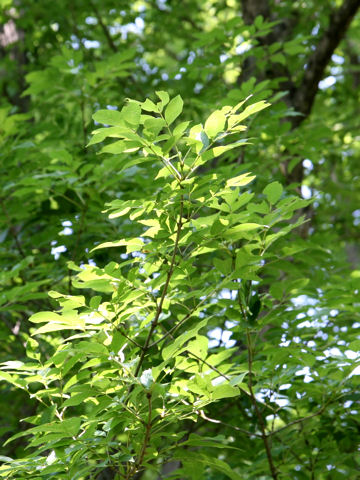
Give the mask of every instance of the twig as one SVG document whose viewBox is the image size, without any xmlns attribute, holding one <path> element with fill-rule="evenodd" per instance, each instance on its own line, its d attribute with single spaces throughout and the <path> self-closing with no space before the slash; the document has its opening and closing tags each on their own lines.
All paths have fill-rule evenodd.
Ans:
<svg viewBox="0 0 360 480">
<path fill-rule="evenodd" d="M 268 434 L 267 436 L 270 436 L 275 435 L 286 429 L 291 426 L 297 424 L 302 423 L 312 418 L 322 414 L 324 411 L 326 407 L 326 405 L 325 405 L 316 412 L 315 413 L 305 417 L 297 419 L 287 424 Z"/>
<path fill-rule="evenodd" d="M 143 348 L 140 344 L 131 338 L 126 334 L 125 333 L 123 329 L 118 328 L 118 330 L 121 334 L 122 335 L 129 341 L 135 345 L 137 347 L 141 349 Z"/>
<path fill-rule="evenodd" d="M 262 438 L 261 434 L 254 433 L 246 430 L 237 426 L 226 423 L 220 420 L 214 419 L 206 416 L 203 410 L 200 410 L 199 416 L 205 420 L 211 422 L 211 423 L 220 424 L 245 434 L 251 437 L 257 437 Z"/>
</svg>

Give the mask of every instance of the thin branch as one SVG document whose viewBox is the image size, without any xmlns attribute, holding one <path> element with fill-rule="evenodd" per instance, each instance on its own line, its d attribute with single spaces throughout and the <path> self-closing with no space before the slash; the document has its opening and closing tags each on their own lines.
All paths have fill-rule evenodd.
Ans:
<svg viewBox="0 0 360 480">
<path fill-rule="evenodd" d="M 215 366 L 213 366 L 200 357 L 198 356 L 194 353 L 187 350 L 184 352 L 192 356 L 203 363 L 207 366 L 212 370 L 216 372 L 219 376 L 230 382 L 231 379 L 225 374 L 224 374 L 218 370 Z M 238 386 L 237 386 L 240 391 L 248 395 L 250 393 L 240 387 Z"/>
<path fill-rule="evenodd" d="M 251 432 L 237 426 L 226 423 L 220 420 L 211 418 L 207 416 L 203 410 L 196 410 L 192 413 L 194 413 L 201 418 L 209 422 L 222 425 L 240 432 L 252 437 L 255 437 L 262 438 L 261 434 Z M 181 399 L 180 402 L 187 406 L 188 406 L 192 405 L 187 401 L 185 399 Z M 181 446 L 182 444 L 180 443 L 176 446 Z M 169 448 L 173 448 L 175 447 L 171 447 Z"/>
<path fill-rule="evenodd" d="M 191 317 L 198 308 L 203 304 L 215 293 L 220 290 L 221 290 L 223 284 L 226 283 L 231 275 L 227 275 L 220 284 L 202 299 L 185 317 L 176 324 L 159 339 L 150 344 L 149 347 L 150 348 L 160 343 L 164 340 L 169 336 L 170 336 Z"/>
<path fill-rule="evenodd" d="M 312 472 L 312 467 L 306 464 L 294 450 L 288 444 L 284 442 L 279 438 L 278 440 L 285 448 L 286 449 L 296 458 L 299 463 L 300 464 L 304 466 L 304 468 L 305 468 L 311 472 Z M 286 464 L 286 461 L 283 461 L 284 464 Z"/>
<path fill-rule="evenodd" d="M 84 230 L 84 226 L 85 218 L 88 208 L 88 204 L 86 203 L 83 208 L 80 214 L 81 215 L 79 227 L 77 231 L 75 242 L 75 246 L 72 255 L 72 259 L 74 262 L 77 258 L 77 254 L 79 247 L 81 236 L 83 234 Z"/>
<path fill-rule="evenodd" d="M 305 417 L 294 420 L 272 432 L 268 433 L 268 436 L 276 435 L 277 434 L 291 426 L 295 425 L 296 424 L 301 424 L 306 421 L 317 416 L 321 415 L 333 401 L 337 401 L 330 397 L 323 405 L 318 411 Z M 344 378 L 340 384 L 339 384 L 338 388 L 341 389 L 343 384 L 347 378 Z"/>
<path fill-rule="evenodd" d="M 190 17 L 192 16 L 187 16 L 183 15 L 181 18 L 181 21 L 185 22 L 190 24 L 193 30 L 200 32 L 204 31 L 196 24 L 196 22 Z M 191 33 L 190 31 L 189 33 Z"/>
<path fill-rule="evenodd" d="M 126 339 L 132 343 L 137 347 L 141 349 L 143 348 L 140 344 L 126 334 L 123 329 L 118 328 L 117 330 L 119 331 L 121 335 L 123 335 Z"/>
<path fill-rule="evenodd" d="M 217 424 L 220 424 L 245 434 L 249 436 L 250 437 L 254 437 L 262 438 L 262 435 L 257 433 L 251 432 L 239 427 L 224 422 L 220 420 L 211 418 L 205 415 L 204 411 L 200 409 L 200 413 L 196 412 L 200 417 L 209 422 Z"/>
<path fill-rule="evenodd" d="M 88 204 L 85 203 L 80 214 L 81 215 L 80 220 L 80 224 L 76 234 L 75 244 L 71 257 L 72 261 L 76 261 L 81 236 L 84 230 L 84 222 L 88 207 Z M 71 269 L 68 268 L 68 291 L 70 295 L 72 292 L 72 273 Z"/>
<path fill-rule="evenodd" d="M 148 421 L 146 425 L 146 429 L 144 441 L 141 450 L 138 461 L 136 462 L 139 467 L 142 464 L 150 438 L 151 429 L 152 421 L 152 396 L 151 392 L 147 392 L 148 406 Z"/>
<path fill-rule="evenodd" d="M 354 91 L 357 91 L 360 85 L 360 69 L 359 71 L 360 64 L 360 60 L 353 45 L 353 42 L 349 41 L 347 41 L 345 48 L 345 52 L 346 52 L 349 58 L 350 63 L 350 67 L 348 69 L 344 69 L 344 73 L 348 73 L 352 75 L 353 77 L 353 83 Z"/>
<path fill-rule="evenodd" d="M 327 405 L 325 405 L 316 412 L 315 413 L 305 417 L 297 419 L 272 432 L 269 433 L 268 436 L 276 435 L 277 434 L 291 426 L 297 424 L 302 423 L 312 418 L 322 414 L 324 411 Z"/>
</svg>

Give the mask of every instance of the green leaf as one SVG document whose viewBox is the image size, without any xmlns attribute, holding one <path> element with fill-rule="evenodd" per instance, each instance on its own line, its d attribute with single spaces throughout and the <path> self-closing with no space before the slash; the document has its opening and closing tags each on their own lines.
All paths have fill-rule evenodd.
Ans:
<svg viewBox="0 0 360 480">
<path fill-rule="evenodd" d="M 76 406 L 79 405 L 89 398 L 89 396 L 88 392 L 84 393 L 81 393 L 72 395 L 70 399 L 69 397 L 63 404 L 62 407 Z"/>
<path fill-rule="evenodd" d="M 242 233 L 256 230 L 261 228 L 265 228 L 263 226 L 255 223 L 244 223 L 235 227 L 229 228 L 231 229 L 226 229 L 222 234 L 223 237 L 227 239 L 232 241 L 236 241 L 241 238 L 244 238 Z"/>
<path fill-rule="evenodd" d="M 266 186 L 263 192 L 266 196 L 269 202 L 269 203 L 274 204 L 279 200 L 281 196 L 283 191 L 283 187 L 282 186 L 279 182 L 275 181 Z"/>
<path fill-rule="evenodd" d="M 255 177 L 256 176 L 252 176 L 248 173 L 246 173 L 235 177 L 234 177 L 226 181 L 226 187 L 231 187 L 244 186 L 250 183 Z"/>
<path fill-rule="evenodd" d="M 136 102 L 130 102 L 122 109 L 121 113 L 126 124 L 127 124 L 133 128 L 135 128 L 140 124 L 141 109 L 140 105 Z"/>
<path fill-rule="evenodd" d="M 244 139 L 227 145 L 215 147 L 211 149 L 204 152 L 201 156 L 201 157 L 203 161 L 207 161 L 217 157 L 228 151 L 241 146 L 248 145 L 249 143 Z"/>
<path fill-rule="evenodd" d="M 244 378 L 247 374 L 249 372 L 245 372 L 238 375 L 237 375 L 234 377 L 232 377 L 229 383 L 229 385 L 234 386 L 236 386 L 242 383 Z"/>
<path fill-rule="evenodd" d="M 162 104 L 162 108 L 169 103 L 169 94 L 167 92 L 163 91 L 155 91 L 156 95 L 160 98 Z"/>
<path fill-rule="evenodd" d="M 53 324 L 49 323 L 49 324 L 43 326 L 37 329 L 33 332 L 33 335 L 37 335 L 51 332 L 67 330 L 84 330 L 85 328 L 84 323 L 76 325 L 77 324 L 71 325 L 70 325 L 59 323 Z"/>
<path fill-rule="evenodd" d="M 223 131 L 225 126 L 226 121 L 226 117 L 224 113 L 222 111 L 218 110 L 217 110 L 210 115 L 206 121 L 204 127 L 204 129 L 209 138 L 214 138 L 219 133 Z"/>
<path fill-rule="evenodd" d="M 240 392 L 238 388 L 227 383 L 222 384 L 218 385 L 215 386 L 211 396 L 213 400 L 217 400 L 225 398 L 230 398 L 235 397 L 240 395 Z"/>
<path fill-rule="evenodd" d="M 116 110 L 99 110 L 92 116 L 93 120 L 99 123 L 106 124 L 106 125 L 119 126 L 124 125 L 124 117 L 122 113 Z"/>
<path fill-rule="evenodd" d="M 241 113 L 236 116 L 236 123 L 240 122 L 251 115 L 252 115 L 270 106 L 270 104 L 265 101 L 260 101 L 245 108 L 245 110 Z"/>
<path fill-rule="evenodd" d="M 194 452 L 187 450 L 186 454 L 182 452 L 178 451 L 175 452 L 175 458 L 182 460 L 191 461 L 195 463 L 201 463 L 210 468 L 218 471 L 225 475 L 232 480 L 244 480 L 243 476 L 242 476 L 237 473 L 225 462 L 219 459 L 214 456 L 209 456 L 198 452 Z"/>
<path fill-rule="evenodd" d="M 169 346 L 165 347 L 162 351 L 162 356 L 164 360 L 167 360 L 173 356 L 177 351 L 181 349 L 185 343 L 193 337 L 196 336 L 199 331 L 208 323 L 209 319 L 205 319 L 200 322 L 193 328 L 189 331 L 177 337 Z"/>
<path fill-rule="evenodd" d="M 127 246 L 129 250 L 128 249 L 129 252 L 133 251 L 140 250 L 143 248 L 144 244 L 143 240 L 135 238 L 127 240 L 123 239 L 115 242 L 106 242 L 98 245 L 91 250 L 92 252 L 99 249 L 106 248 L 113 248 L 121 246 Z"/>
<path fill-rule="evenodd" d="M 204 336 L 200 335 L 197 335 L 195 339 L 195 340 L 189 342 L 187 346 L 187 351 L 191 354 L 189 355 L 194 354 L 198 357 L 204 360 L 207 356 L 208 350 L 208 338 Z"/>
<path fill-rule="evenodd" d="M 158 113 L 158 109 L 156 105 L 149 99 L 147 98 L 141 105 L 143 110 L 153 112 Z"/>
<path fill-rule="evenodd" d="M 167 106 L 165 112 L 165 119 L 168 125 L 172 124 L 177 117 L 181 114 L 183 107 L 183 101 L 180 95 L 177 95 L 177 96 L 173 98 Z"/>
<path fill-rule="evenodd" d="M 124 125 L 120 125 L 122 126 L 117 126 L 98 129 L 92 132 L 93 136 L 89 143 L 86 145 L 88 146 L 102 142 L 106 138 L 121 138 L 129 140 L 139 140 L 139 136 L 135 133 L 128 127 Z"/>
<path fill-rule="evenodd" d="M 28 357 L 36 360 L 40 360 L 41 356 L 39 344 L 36 340 L 32 338 L 28 338 L 26 344 L 26 349 L 27 355 Z"/>
<path fill-rule="evenodd" d="M 181 135 L 184 133 L 190 123 L 189 121 L 185 121 L 180 123 L 174 128 L 173 133 L 174 136 Z"/>
<path fill-rule="evenodd" d="M 228 449 L 241 450 L 238 448 L 228 444 L 225 435 L 218 435 L 214 437 L 201 436 L 193 433 L 189 434 L 189 439 L 182 443 L 181 445 L 188 445 L 198 447 L 210 447 L 223 449 L 230 448 Z"/>
<path fill-rule="evenodd" d="M 54 422 L 45 424 L 35 427 L 31 428 L 24 432 L 20 432 L 20 433 L 13 436 L 4 443 L 6 444 L 12 441 L 25 435 L 36 433 L 47 433 L 45 432 L 55 433 L 59 435 L 57 438 L 73 437 L 77 435 L 79 431 L 81 423 L 81 419 L 77 417 L 73 417 L 59 422 Z"/>
<path fill-rule="evenodd" d="M 158 134 L 165 125 L 166 123 L 164 119 L 160 118 L 152 118 L 145 120 L 144 125 L 145 128 L 150 131 L 156 136 L 158 135 Z"/>
<path fill-rule="evenodd" d="M 121 141 L 113 142 L 113 143 L 102 148 L 101 153 L 110 153 L 114 154 L 129 153 L 138 151 L 143 145 L 143 142 L 138 140 L 119 140 Z"/>
<path fill-rule="evenodd" d="M 29 321 L 33 322 L 34 323 L 55 322 L 60 322 L 61 324 L 62 319 L 61 315 L 58 314 L 54 312 L 39 312 L 29 317 Z"/>
<path fill-rule="evenodd" d="M 82 351 L 87 354 L 99 355 L 103 355 L 107 356 L 108 355 L 108 351 L 106 347 L 105 346 L 98 343 L 86 341 L 83 341 L 78 343 L 76 347 L 78 351 Z"/>
</svg>

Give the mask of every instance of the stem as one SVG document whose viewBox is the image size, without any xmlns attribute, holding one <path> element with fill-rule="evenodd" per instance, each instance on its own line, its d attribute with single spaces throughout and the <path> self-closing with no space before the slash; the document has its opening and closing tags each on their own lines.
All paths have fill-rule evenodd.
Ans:
<svg viewBox="0 0 360 480">
<path fill-rule="evenodd" d="M 81 108 L 81 120 L 84 146 L 83 147 L 85 152 L 86 152 L 87 136 L 86 120 L 85 115 L 85 97 L 83 89 L 81 91 L 80 110 Z"/>
<path fill-rule="evenodd" d="M 176 171 L 180 178 L 181 179 L 183 175 L 183 171 L 184 161 L 182 158 L 181 152 L 179 150 L 177 146 L 177 144 L 176 142 L 174 146 L 177 158 L 178 158 L 181 165 L 181 174 L 177 171 L 175 167 L 171 164 L 175 171 Z M 172 133 L 170 127 L 163 114 L 159 110 L 159 113 L 162 119 L 165 121 L 166 127 L 170 135 L 172 135 Z"/>
<path fill-rule="evenodd" d="M 181 174 L 174 166 L 170 161 L 170 160 L 163 156 L 159 156 L 154 150 L 151 144 L 150 143 L 146 146 L 152 151 L 154 155 L 159 157 L 172 176 L 176 179 L 179 185 L 181 185 L 181 180 L 183 179 Z"/>
<path fill-rule="evenodd" d="M 159 339 L 150 344 L 149 347 L 150 348 L 160 343 L 173 333 L 189 319 L 199 307 L 203 304 L 215 293 L 221 289 L 223 284 L 227 281 L 229 276 L 228 276 L 223 279 L 220 285 L 219 285 L 201 300 L 188 314 L 168 331 Z"/>
<path fill-rule="evenodd" d="M 271 450 L 266 432 L 264 421 L 261 413 L 258 407 L 256 398 L 253 390 L 252 373 L 253 354 L 251 342 L 251 337 L 248 328 L 246 331 L 248 358 L 249 380 L 248 384 L 250 395 L 251 401 L 257 416 L 261 432 L 261 437 L 263 441 L 271 474 L 272 478 L 276 480 L 278 479 L 278 474 L 273 461 Z"/>
<path fill-rule="evenodd" d="M 152 322 L 150 330 L 147 337 L 141 354 L 140 359 L 135 372 L 135 377 L 137 376 L 140 370 L 150 343 L 151 337 L 157 326 L 159 318 L 162 312 L 163 305 L 168 289 L 169 285 L 175 266 L 175 261 L 177 252 L 183 223 L 182 222 L 184 203 L 183 196 L 181 196 L 180 203 L 180 208 L 179 219 L 177 223 L 177 230 L 174 247 L 169 270 L 165 282 L 160 300 L 157 306 L 155 317 Z"/>
<path fill-rule="evenodd" d="M 299 463 L 299 464 L 303 465 L 305 469 L 309 470 L 312 474 L 312 471 L 313 473 L 312 466 L 307 465 L 301 457 L 294 451 L 292 447 L 291 447 L 280 439 L 277 440 L 290 452 L 290 454 L 295 458 L 296 458 Z M 281 462 L 286 465 L 286 461 Z M 314 480 L 313 477 L 314 476 L 311 476 L 311 480 Z M 312 461 L 311 457 L 310 459 L 310 463 Z"/>
<path fill-rule="evenodd" d="M 180 202 L 180 206 L 179 219 L 177 223 L 177 229 L 173 252 L 171 260 L 170 265 L 159 303 L 157 304 L 156 313 L 154 319 L 152 320 L 150 329 L 144 344 L 141 352 L 139 361 L 134 374 L 134 377 L 137 377 L 140 371 L 146 355 L 150 347 L 151 347 L 150 342 L 153 334 L 158 324 L 159 318 L 162 312 L 163 305 L 168 289 L 170 282 L 175 266 L 175 262 L 183 224 L 182 219 L 183 215 L 184 203 L 183 196 L 181 196 Z M 132 392 L 134 388 L 134 384 L 132 384 L 129 389 L 125 404 L 127 403 Z"/>
<path fill-rule="evenodd" d="M 84 227 L 85 217 L 87 212 L 88 206 L 89 205 L 85 204 L 82 209 L 82 210 L 80 214 L 80 222 L 79 227 L 77 231 L 75 242 L 75 246 L 72 255 L 72 259 L 74 262 L 77 258 L 77 254 L 79 247 L 80 240 L 81 236 L 84 231 Z"/>
<path fill-rule="evenodd" d="M 84 228 L 84 221 L 88 206 L 85 204 L 82 209 L 79 228 L 76 235 L 75 246 L 74 250 L 72 254 L 72 260 L 75 261 L 77 257 L 77 254 L 81 236 L 83 232 Z M 68 291 L 71 296 L 72 293 L 72 274 L 71 269 L 68 268 Z"/>
<path fill-rule="evenodd" d="M 147 392 L 146 396 L 148 400 L 148 418 L 147 422 L 145 426 L 145 434 L 143 443 L 137 459 L 135 463 L 130 469 L 127 474 L 125 478 L 127 480 L 131 479 L 138 471 L 142 464 L 145 456 L 146 450 L 148 446 L 150 439 L 152 423 L 152 396 L 151 392 Z"/>
</svg>

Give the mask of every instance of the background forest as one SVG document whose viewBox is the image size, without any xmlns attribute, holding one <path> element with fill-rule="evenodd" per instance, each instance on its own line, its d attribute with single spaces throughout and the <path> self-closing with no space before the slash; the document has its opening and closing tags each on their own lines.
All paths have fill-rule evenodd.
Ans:
<svg viewBox="0 0 360 480">
<path fill-rule="evenodd" d="M 360 31 L 359 0 L 286 1 L 278 0 L 60 0 L 0 0 L 0 435 L 2 440 L 0 477 L 7 479 L 262 480 L 273 479 L 354 480 L 360 477 L 359 349 L 360 289 Z"/>
</svg>

